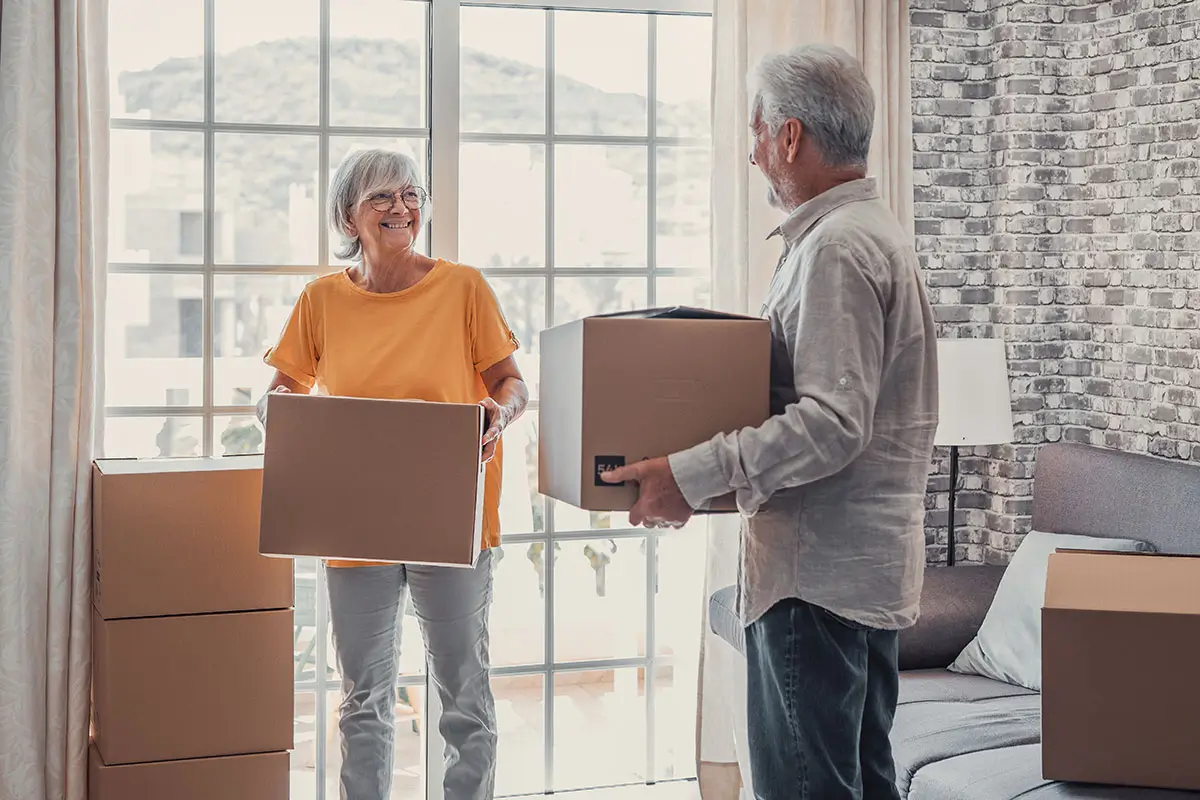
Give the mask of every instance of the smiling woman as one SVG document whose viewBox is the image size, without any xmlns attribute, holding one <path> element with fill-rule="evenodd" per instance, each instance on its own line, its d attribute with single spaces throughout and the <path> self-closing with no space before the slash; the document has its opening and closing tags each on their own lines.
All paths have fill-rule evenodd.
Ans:
<svg viewBox="0 0 1200 800">
<path fill-rule="evenodd" d="M 390 797 L 394 754 L 398 624 L 410 593 L 428 648 L 428 670 L 452 724 L 442 723 L 447 748 L 458 755 L 448 760 L 444 780 L 446 798 L 491 800 L 495 780 L 496 734 L 495 704 L 489 682 L 488 616 L 492 582 L 492 548 L 499 545 L 500 434 L 523 413 L 529 395 L 513 356 L 519 344 L 480 271 L 420 254 L 415 249 L 427 199 L 415 161 L 403 153 L 368 148 L 348 155 L 331 181 L 328 222 L 343 244 L 338 257 L 355 260 L 347 269 L 316 279 L 304 288 L 278 343 L 264 358 L 277 371 L 271 389 L 348 396 L 481 404 L 489 422 L 481 444 L 486 462 L 482 553 L 474 570 L 412 565 L 328 562 L 330 614 L 344 694 L 340 718 L 342 742 L 342 795 L 367 800 Z"/>
</svg>

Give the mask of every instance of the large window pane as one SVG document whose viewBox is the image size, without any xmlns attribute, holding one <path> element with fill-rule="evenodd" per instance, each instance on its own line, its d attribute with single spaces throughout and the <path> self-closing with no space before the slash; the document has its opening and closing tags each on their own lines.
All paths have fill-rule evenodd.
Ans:
<svg viewBox="0 0 1200 800">
<path fill-rule="evenodd" d="M 157 416 L 153 417 L 111 417 L 105 420 L 103 458 L 164 458 L 199 457 L 202 453 L 203 422 L 200 417 Z"/>
<path fill-rule="evenodd" d="M 648 43 L 648 19 L 647 15 L 592 12 L 555 12 L 555 131 L 561 134 L 645 136 L 647 132 Z"/>
<path fill-rule="evenodd" d="M 216 259 L 220 263 L 273 265 L 312 264 L 317 262 L 318 208 L 316 192 L 319 144 L 316 136 L 217 133 L 215 139 L 216 169 L 216 215 L 232 232 L 229 256 Z"/>
<path fill-rule="evenodd" d="M 427 189 L 430 185 L 427 165 L 428 139 L 423 139 L 362 136 L 350 137 L 334 136 L 329 138 L 329 154 L 330 174 L 324 190 L 328 192 L 333 178 L 344 159 L 353 152 L 363 149 L 379 149 L 392 150 L 409 156 L 416 163 L 422 185 Z M 416 248 L 422 254 L 429 255 L 429 229 L 437 199 L 431 197 L 426 208 Z M 339 258 L 336 254 L 341 245 L 340 235 L 330 230 L 328 263 L 338 266 L 347 266 L 354 261 Z M 327 220 L 320 220 L 320 225 L 327 225 Z"/>
<path fill-rule="evenodd" d="M 129 130 L 113 130 L 110 136 L 110 206 L 108 255 L 111 261 L 146 263 L 201 263 L 204 255 L 204 141 L 202 133 Z"/>
<path fill-rule="evenodd" d="M 538 443 L 537 412 L 531 409 L 506 430 L 503 437 L 503 481 L 499 513 L 502 535 L 541 533 L 545 531 L 545 499 L 538 492 Z"/>
<path fill-rule="evenodd" d="M 660 267 L 684 267 L 708 269 L 710 262 L 710 156 L 708 148 L 659 147 L 657 151 L 656 204 L 656 264 Z"/>
<path fill-rule="evenodd" d="M 706 519 L 694 519 L 684 530 L 660 534 L 656 542 L 657 558 L 655 607 L 656 643 L 656 655 L 673 657 L 677 663 L 685 665 L 698 660 L 699 637 L 695 627 L 698 611 L 705 606 L 704 585 L 707 562 Z"/>
<path fill-rule="evenodd" d="M 554 685 L 554 789 L 558 791 L 646 781 L 646 709 L 642 669 L 626 668 L 588 672 L 558 673 Z"/>
<path fill-rule="evenodd" d="M 545 542 L 534 542 L 525 544 L 508 544 L 493 550 L 494 601 L 490 616 L 491 666 L 500 667 L 543 664 L 545 660 L 545 609 L 544 584 Z"/>
<path fill-rule="evenodd" d="M 265 434 L 261 425 L 254 415 L 239 415 L 235 416 L 214 416 L 212 454 L 218 457 L 259 454 L 263 452 Z"/>
<path fill-rule="evenodd" d="M 335 125 L 402 128 L 424 127 L 427 65 L 427 3 L 407 0 L 330 0 L 330 122 Z"/>
<path fill-rule="evenodd" d="M 110 406 L 172 406 L 201 405 L 203 401 L 203 281 L 199 275 L 147 274 L 115 274 L 108 277 L 106 315 L 106 404 Z"/>
<path fill-rule="evenodd" d="M 710 117 L 712 18 L 708 16 L 661 15 L 657 17 L 657 135 L 664 136 L 698 138 L 710 136 Z"/>
<path fill-rule="evenodd" d="M 647 151 L 645 147 L 594 145 L 559 145 L 555 152 L 555 264 L 559 267 L 604 266 L 645 266 L 647 249 Z"/>
<path fill-rule="evenodd" d="M 294 739 L 295 745 L 290 756 L 290 789 L 289 800 L 315 800 L 317 784 L 315 772 L 316 766 L 316 695 L 309 691 L 296 691 L 294 699 Z"/>
<path fill-rule="evenodd" d="M 662 307 L 678 305 L 699 308 L 709 308 L 712 304 L 710 279 L 706 273 L 695 275 L 671 276 L 659 276 L 656 280 L 655 306 Z"/>
<path fill-rule="evenodd" d="M 516 676 L 492 677 L 491 683 L 496 703 L 498 743 L 496 789 L 496 797 L 541 794 L 545 788 L 545 711 L 544 678 L 540 675 L 522 675 Z"/>
<path fill-rule="evenodd" d="M 554 283 L 554 324 L 559 325 L 597 314 L 631 310 L 644 307 L 647 301 L 647 280 L 641 277 L 556 277 Z"/>
<path fill-rule="evenodd" d="M 468 144 L 460 147 L 460 206 L 459 259 L 479 268 L 506 266 L 542 266 L 545 262 L 546 176 L 545 145 L 511 144 Z"/>
<path fill-rule="evenodd" d="M 545 300 L 546 282 L 544 278 L 515 278 L 491 275 L 488 281 L 496 295 L 503 313 L 520 343 L 520 347 L 515 356 L 533 397 L 537 398 L 540 378 L 540 359 L 539 355 L 540 335 L 546 325 L 546 304 Z"/>
<path fill-rule="evenodd" d="M 655 735 L 654 739 L 655 765 L 653 780 L 676 780 L 696 777 L 696 714 L 698 665 L 694 662 L 686 664 L 674 664 L 655 668 L 654 705 Z M 697 613 L 693 613 L 690 623 L 698 621 Z M 698 639 L 693 626 L 693 638 Z"/>
<path fill-rule="evenodd" d="M 313 124 L 318 122 L 319 62 L 319 8 L 317 0 L 213 0 L 215 4 L 215 113 L 217 121 L 242 123 Z"/>
<path fill-rule="evenodd" d="M 204 117 L 203 53 L 204 45 L 204 2 L 198 0 L 109 0 L 108 41 L 111 115 L 115 118 L 136 118 L 179 121 L 201 121 Z"/>
<path fill-rule="evenodd" d="M 461 74 L 461 93 L 460 98 L 461 130 L 465 133 L 485 133 L 533 134 L 545 132 L 546 83 L 545 68 L 545 12 L 541 10 L 462 7 L 460 20 Z"/>
<path fill-rule="evenodd" d="M 274 371 L 262 362 L 265 351 L 276 343 L 309 276 L 218 275 L 214 279 L 213 352 L 214 405 L 253 406 L 265 391 Z"/>
<path fill-rule="evenodd" d="M 583 661 L 608 658 L 634 657 L 644 645 L 646 626 L 646 543 L 644 538 L 627 537 L 623 538 L 584 540 L 563 540 L 554 561 L 555 660 L 559 662 Z"/>
</svg>

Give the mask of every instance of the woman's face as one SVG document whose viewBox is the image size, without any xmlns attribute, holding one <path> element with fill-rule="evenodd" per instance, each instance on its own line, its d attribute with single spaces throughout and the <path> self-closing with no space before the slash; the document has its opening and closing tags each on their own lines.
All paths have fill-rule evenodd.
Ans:
<svg viewBox="0 0 1200 800">
<path fill-rule="evenodd" d="M 411 250 L 415 247 L 422 220 L 420 215 L 428 196 L 419 186 L 405 186 L 389 191 L 385 190 L 375 193 L 359 204 L 351 215 L 352 232 L 359 237 L 365 256 L 369 259 L 379 262 Z"/>
</svg>

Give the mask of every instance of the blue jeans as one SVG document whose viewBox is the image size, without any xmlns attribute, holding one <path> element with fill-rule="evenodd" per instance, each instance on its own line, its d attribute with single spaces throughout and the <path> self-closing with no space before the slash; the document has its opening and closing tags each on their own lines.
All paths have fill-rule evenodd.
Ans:
<svg viewBox="0 0 1200 800">
<path fill-rule="evenodd" d="M 410 592 L 425 641 L 429 677 L 443 704 L 438 727 L 445 741 L 444 797 L 448 800 L 491 800 L 494 792 L 497 736 L 495 705 L 489 681 L 488 614 L 492 598 L 492 550 L 483 551 L 474 569 L 409 565 L 343 567 L 327 569 L 332 629 L 344 689 L 339 722 L 342 741 L 341 800 L 386 800 L 391 794 L 395 733 L 396 689 L 402 613 Z"/>
<path fill-rule="evenodd" d="M 869 629 L 848 621 L 824 609 L 799 600 L 785 600 L 747 627 L 749 746 L 754 792 L 758 800 L 899 800 L 890 736 L 898 695 L 898 632 Z"/>
</svg>

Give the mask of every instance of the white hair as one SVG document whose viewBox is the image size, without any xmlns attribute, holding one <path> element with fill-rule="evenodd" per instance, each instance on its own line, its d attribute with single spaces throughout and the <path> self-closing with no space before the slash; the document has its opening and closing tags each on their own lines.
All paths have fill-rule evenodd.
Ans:
<svg viewBox="0 0 1200 800">
<path fill-rule="evenodd" d="M 334 252 L 339 259 L 359 259 L 362 249 L 359 237 L 350 231 L 351 215 L 358 206 L 373 194 L 409 187 L 427 188 L 422 184 L 420 169 L 413 158 L 399 151 L 382 148 L 364 148 L 352 152 L 343 159 L 330 183 L 328 198 L 328 221 L 332 231 L 340 237 L 343 244 Z M 422 213 L 422 224 L 431 218 L 432 204 L 428 199 Z"/>
<path fill-rule="evenodd" d="M 784 52 L 765 56 L 754 73 L 754 103 L 752 114 L 758 113 L 771 134 L 777 134 L 787 119 L 795 119 L 802 123 L 805 134 L 812 137 L 825 164 L 834 167 L 866 167 L 873 128 L 875 104 L 873 91 L 859 62 L 843 49 L 825 45 L 803 45 Z"/>
</svg>

